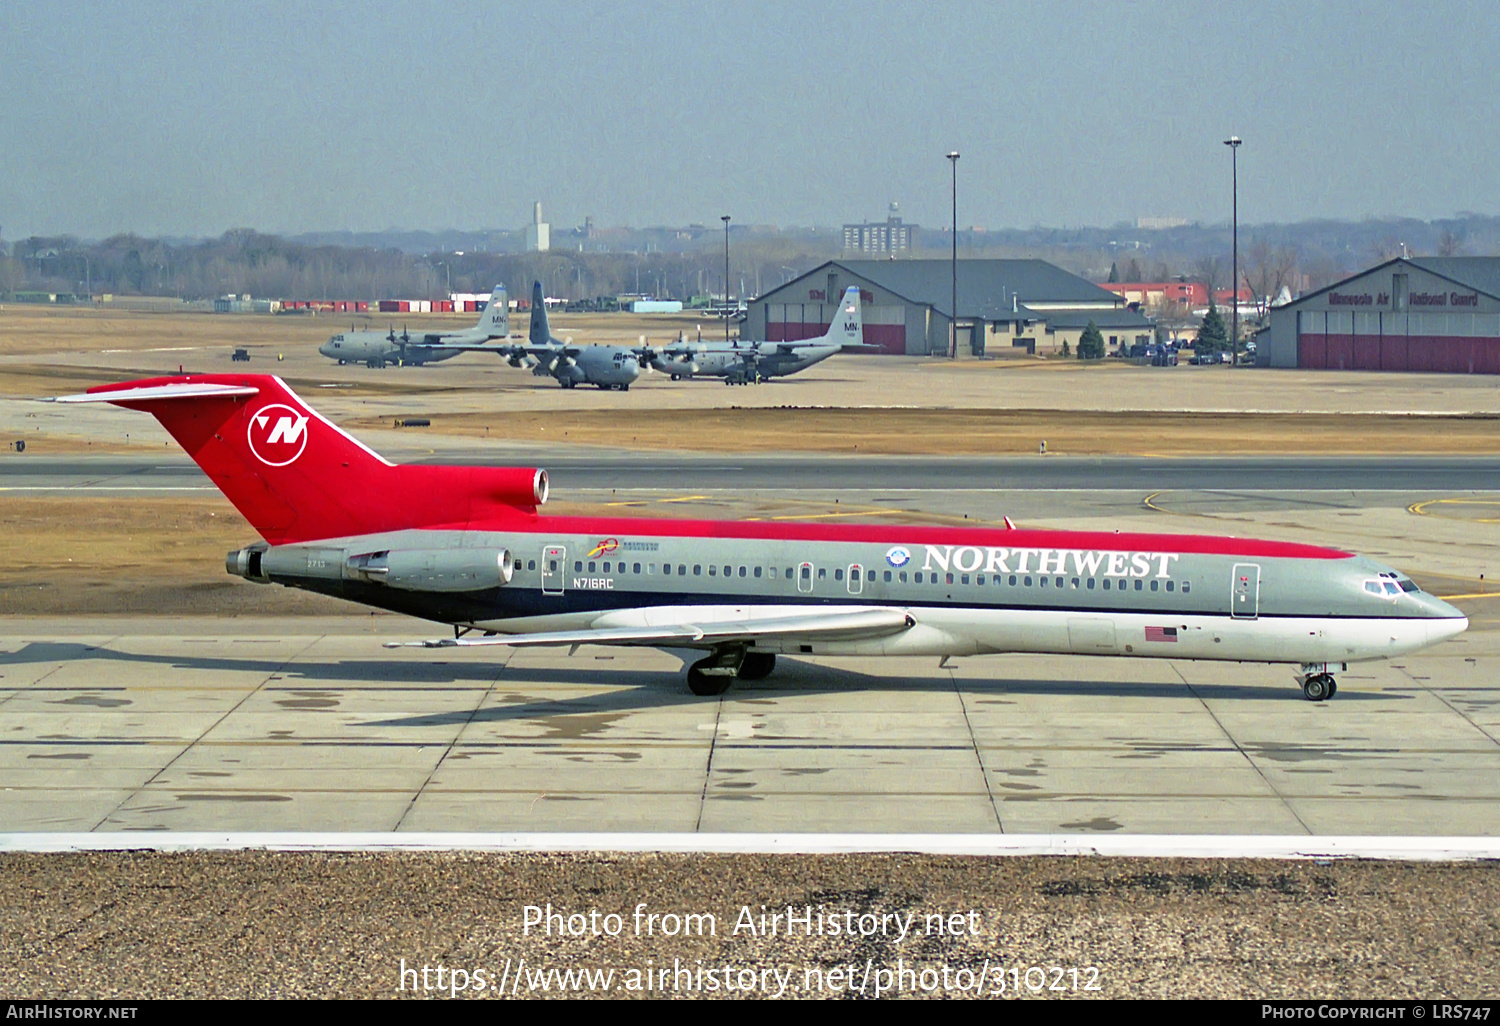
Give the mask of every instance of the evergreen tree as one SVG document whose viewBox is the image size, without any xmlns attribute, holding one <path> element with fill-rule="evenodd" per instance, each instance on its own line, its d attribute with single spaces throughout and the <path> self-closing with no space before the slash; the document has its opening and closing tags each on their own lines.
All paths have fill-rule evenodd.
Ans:
<svg viewBox="0 0 1500 1026">
<path fill-rule="evenodd" d="M 1120 279 L 1117 263 L 1112 262 L 1110 271 L 1107 280 L 1108 283 L 1119 283 Z"/>
<path fill-rule="evenodd" d="M 1211 299 L 1210 307 L 1204 318 L 1194 345 L 1195 352 L 1202 354 L 1218 353 L 1228 349 L 1228 334 L 1222 317 Z"/>
<path fill-rule="evenodd" d="M 1086 327 L 1080 338 L 1077 350 L 1079 359 L 1102 359 L 1105 355 L 1105 345 L 1103 337 L 1096 324 L 1091 320 Z"/>
</svg>

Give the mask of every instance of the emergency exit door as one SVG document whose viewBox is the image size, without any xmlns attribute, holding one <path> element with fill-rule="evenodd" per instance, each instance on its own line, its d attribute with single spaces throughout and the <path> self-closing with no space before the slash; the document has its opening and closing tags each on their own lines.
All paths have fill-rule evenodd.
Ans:
<svg viewBox="0 0 1500 1026">
<path fill-rule="evenodd" d="M 1256 564 L 1235 564 L 1231 587 L 1231 614 L 1233 618 L 1253 619 L 1258 617 L 1258 603 L 1260 576 L 1260 567 Z"/>
<path fill-rule="evenodd" d="M 542 555 L 542 594 L 560 595 L 564 593 L 567 568 L 566 563 L 566 549 L 562 546 L 546 546 Z"/>
</svg>

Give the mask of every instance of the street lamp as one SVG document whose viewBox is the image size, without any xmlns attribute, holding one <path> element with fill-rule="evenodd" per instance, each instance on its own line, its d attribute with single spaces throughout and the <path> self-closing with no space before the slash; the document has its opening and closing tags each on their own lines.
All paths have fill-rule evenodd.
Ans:
<svg viewBox="0 0 1500 1026">
<path fill-rule="evenodd" d="M 956 261 L 957 239 L 956 210 L 956 165 L 960 155 L 957 151 L 951 151 L 946 156 L 952 166 L 952 245 L 951 276 L 952 292 L 951 297 L 950 336 L 949 359 L 956 359 L 957 340 L 956 327 L 957 312 L 956 291 Z"/>
<path fill-rule="evenodd" d="M 725 272 L 724 277 L 725 293 L 724 300 L 725 304 L 724 319 L 725 341 L 729 342 L 729 318 L 728 311 L 729 289 L 729 226 L 731 218 L 729 215 L 723 215 L 720 219 L 724 222 L 725 240 Z"/>
<path fill-rule="evenodd" d="M 1239 337 L 1238 332 L 1238 282 L 1237 259 L 1238 254 L 1237 239 L 1237 150 L 1242 143 L 1241 138 L 1232 135 L 1229 139 L 1224 140 L 1224 145 L 1230 147 L 1232 156 L 1232 269 L 1231 296 L 1232 318 L 1231 340 L 1232 366 L 1238 366 Z"/>
</svg>

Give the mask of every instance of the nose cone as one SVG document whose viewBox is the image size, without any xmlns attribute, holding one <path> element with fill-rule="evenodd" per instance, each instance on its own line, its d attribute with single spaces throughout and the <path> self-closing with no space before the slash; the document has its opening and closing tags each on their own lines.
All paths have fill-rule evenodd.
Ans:
<svg viewBox="0 0 1500 1026">
<path fill-rule="evenodd" d="M 1469 627 L 1469 621 L 1461 610 L 1437 597 L 1428 595 L 1424 596 L 1433 618 L 1427 622 L 1428 643 L 1436 643 L 1447 640 L 1464 632 Z"/>
<path fill-rule="evenodd" d="M 320 346 L 318 352 L 326 357 L 332 356 L 331 348 L 332 342 L 327 342 Z"/>
<path fill-rule="evenodd" d="M 632 360 L 628 360 L 623 362 L 622 368 L 625 372 L 629 382 L 633 382 L 640 376 L 641 370 L 639 362 Z"/>
</svg>

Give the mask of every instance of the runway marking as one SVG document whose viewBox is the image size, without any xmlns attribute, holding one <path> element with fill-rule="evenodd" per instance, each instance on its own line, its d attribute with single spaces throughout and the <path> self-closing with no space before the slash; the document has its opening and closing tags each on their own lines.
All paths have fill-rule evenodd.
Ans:
<svg viewBox="0 0 1500 1026">
<path fill-rule="evenodd" d="M 432 851 L 731 854 L 919 854 L 981 856 L 1095 856 L 1156 858 L 1343 859 L 1363 858 L 1408 861 L 1462 861 L 1500 858 L 1500 838 L 1489 836 L 1279 836 L 1275 835 L 1045 834 L 747 833 L 587 833 L 375 832 L 111 831 L 0 834 L 0 851 L 47 853 L 79 851 Z"/>
<path fill-rule="evenodd" d="M 864 516 L 895 515 L 907 514 L 911 512 L 899 509 L 877 509 L 848 511 L 819 514 L 792 514 L 771 516 L 769 520 L 797 520 L 801 521 Z"/>
<path fill-rule="evenodd" d="M 1428 507 L 1442 505 L 1491 506 L 1500 507 L 1500 500 L 1457 498 L 1433 499 L 1411 504 L 1407 508 L 1408 512 L 1415 515 L 1480 523 L 1500 523 L 1500 516 L 1485 517 L 1444 516 L 1441 512 L 1428 512 Z"/>
<path fill-rule="evenodd" d="M 1161 490 L 1150 493 L 1141 500 L 1145 508 L 1168 515 L 1208 519 L 1221 519 L 1209 514 L 1205 514 L 1172 510 L 1155 505 L 1154 501 L 1157 497 L 1167 494 L 1175 490 Z"/>
<path fill-rule="evenodd" d="M 677 503 L 708 500 L 712 497 L 706 495 L 689 495 L 655 499 L 649 500 L 649 502 L 666 503 Z M 635 501 L 627 501 L 623 500 L 603 504 L 609 507 L 622 507 L 643 506 L 648 504 L 647 500 Z M 575 491 L 603 491 L 602 487 L 592 489 L 575 489 Z M 615 493 L 615 489 L 610 489 L 611 493 Z"/>
<path fill-rule="evenodd" d="M 1435 596 L 1445 601 L 1462 600 L 1468 600 L 1492 597 L 1500 597 L 1500 591 L 1488 592 L 1448 595 L 1443 595 Z"/>
</svg>

